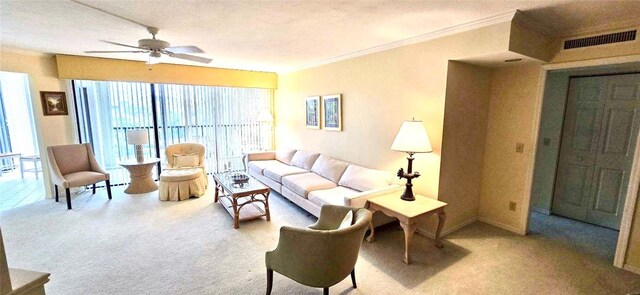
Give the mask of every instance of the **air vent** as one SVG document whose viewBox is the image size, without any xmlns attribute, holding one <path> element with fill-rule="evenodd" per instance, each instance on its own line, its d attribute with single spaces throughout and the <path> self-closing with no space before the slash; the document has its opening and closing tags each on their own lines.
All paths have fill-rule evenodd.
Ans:
<svg viewBox="0 0 640 295">
<path fill-rule="evenodd" d="M 569 40 L 564 41 L 564 49 L 569 49 L 587 47 L 615 43 L 623 42 L 632 41 L 636 40 L 636 34 L 637 30 L 629 30 L 631 31 L 620 32 L 601 35 Z"/>
</svg>

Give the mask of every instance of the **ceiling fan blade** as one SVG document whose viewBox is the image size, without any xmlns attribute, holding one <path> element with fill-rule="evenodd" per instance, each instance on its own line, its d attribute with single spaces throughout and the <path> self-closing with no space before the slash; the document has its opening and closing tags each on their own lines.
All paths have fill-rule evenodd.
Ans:
<svg viewBox="0 0 640 295">
<path fill-rule="evenodd" d="M 115 45 L 127 47 L 132 48 L 139 49 L 143 49 L 145 48 L 136 47 L 138 46 L 133 46 L 125 44 L 115 42 L 104 40 L 99 40 L 102 42 Z"/>
<path fill-rule="evenodd" d="M 208 58 L 191 55 L 179 53 L 169 53 L 168 55 L 171 57 L 183 59 L 206 64 L 210 63 L 213 60 Z"/>
<path fill-rule="evenodd" d="M 146 53 L 150 51 L 139 50 L 137 51 L 84 51 L 84 53 Z"/>
<path fill-rule="evenodd" d="M 169 47 L 165 49 L 169 51 L 170 51 L 174 53 L 204 53 L 204 51 L 198 47 L 196 46 L 172 46 L 174 47 Z"/>
</svg>

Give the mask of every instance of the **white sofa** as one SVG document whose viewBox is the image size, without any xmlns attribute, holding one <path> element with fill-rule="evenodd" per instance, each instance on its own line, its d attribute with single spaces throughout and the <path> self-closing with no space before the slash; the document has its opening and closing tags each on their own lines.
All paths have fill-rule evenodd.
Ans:
<svg viewBox="0 0 640 295">
<path fill-rule="evenodd" d="M 322 205 L 327 204 L 357 207 L 364 207 L 367 199 L 394 191 L 401 191 L 402 187 L 393 183 L 393 174 L 385 171 L 370 169 L 331 158 L 325 155 L 301 150 L 283 150 L 279 151 L 255 152 L 245 153 L 246 168 L 248 173 L 299 206 L 317 217 L 319 216 Z"/>
</svg>

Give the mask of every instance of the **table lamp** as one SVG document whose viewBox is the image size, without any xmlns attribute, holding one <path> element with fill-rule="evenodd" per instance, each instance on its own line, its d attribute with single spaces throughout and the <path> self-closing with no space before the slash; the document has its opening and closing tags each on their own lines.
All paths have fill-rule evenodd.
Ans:
<svg viewBox="0 0 640 295">
<path fill-rule="evenodd" d="M 135 145 L 135 149 L 136 159 L 138 163 L 144 163 L 144 155 L 142 145 L 149 143 L 149 140 L 147 130 L 143 129 L 138 129 L 136 130 L 129 130 L 126 135 L 128 144 Z"/>
<path fill-rule="evenodd" d="M 420 176 L 419 172 L 413 172 L 412 169 L 413 155 L 416 153 L 428 153 L 432 151 L 432 149 L 427 132 L 422 121 L 416 120 L 409 120 L 403 122 L 391 147 L 392 150 L 406 152 L 409 156 L 407 157 L 408 163 L 407 172 L 404 172 L 403 168 L 400 168 L 397 174 L 398 177 L 407 179 L 406 187 L 401 197 L 402 200 L 409 201 L 414 201 L 415 199 L 412 189 L 412 179 Z"/>
</svg>

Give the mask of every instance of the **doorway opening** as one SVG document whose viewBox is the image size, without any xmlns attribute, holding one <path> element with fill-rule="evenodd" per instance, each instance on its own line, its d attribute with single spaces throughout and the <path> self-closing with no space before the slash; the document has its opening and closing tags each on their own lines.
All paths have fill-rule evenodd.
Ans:
<svg viewBox="0 0 640 295">
<path fill-rule="evenodd" d="M 579 249 L 613 263 L 618 254 L 617 248 L 624 208 L 628 195 L 636 191 L 637 182 L 632 171 L 636 153 L 640 121 L 640 63 L 627 64 L 548 71 L 544 91 L 531 195 L 530 216 L 528 226 L 528 232 L 571 244 Z"/>
<path fill-rule="evenodd" d="M 4 192 L 0 198 L 0 212 L 8 210 L 35 202 L 45 198 L 44 184 L 42 178 L 42 166 L 38 148 L 31 100 L 27 75 L 22 73 L 0 72 L 0 191 Z"/>
</svg>

